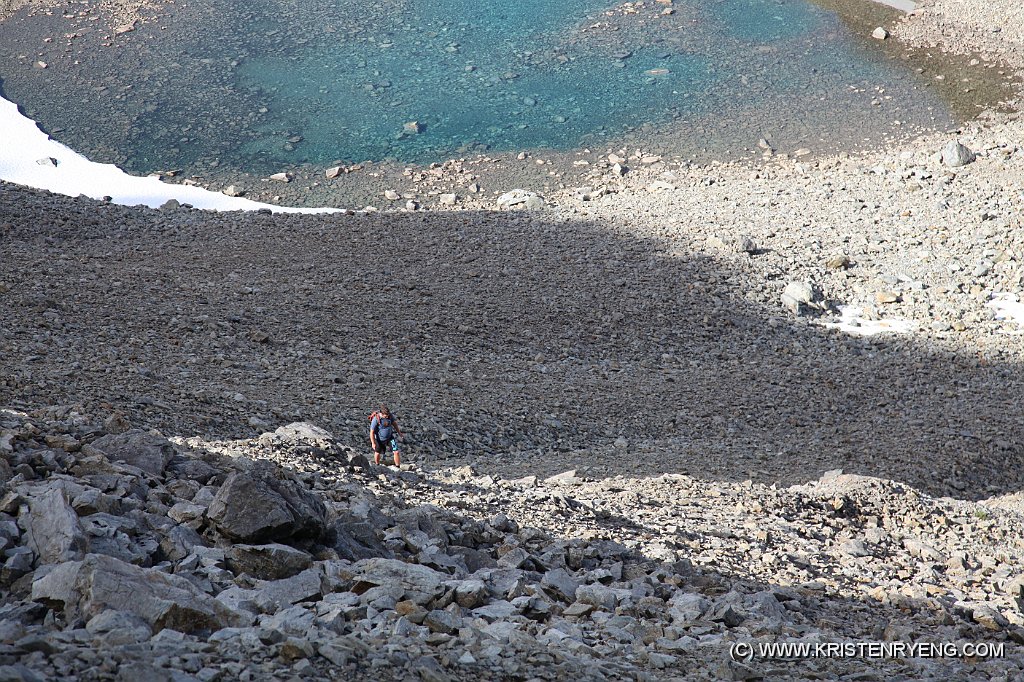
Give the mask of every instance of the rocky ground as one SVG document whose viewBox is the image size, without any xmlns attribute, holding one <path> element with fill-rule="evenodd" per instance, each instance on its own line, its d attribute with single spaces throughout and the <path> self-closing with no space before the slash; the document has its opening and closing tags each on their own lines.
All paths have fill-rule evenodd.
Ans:
<svg viewBox="0 0 1024 682">
<path fill-rule="evenodd" d="M 113 421 L 99 428 L 74 411 L 42 410 L 32 415 L 6 410 L 0 415 L 6 495 L 0 500 L 0 538 L 7 558 L 0 572 L 4 590 L 0 676 L 8 680 L 525 679 L 1017 679 L 1022 674 L 1020 593 L 1021 506 L 1017 497 L 978 504 L 926 497 L 897 483 L 832 473 L 815 482 L 786 489 L 750 484 L 713 484 L 686 476 L 588 478 L 572 470 L 547 478 L 503 479 L 466 466 L 435 471 L 377 468 L 314 425 L 296 423 L 247 441 L 169 440 Z M 1001 655 L 940 658 L 732 660 L 729 645 L 738 642 L 943 642 L 997 647 Z"/>
<path fill-rule="evenodd" d="M 437 211 L 362 212 L 328 216 L 223 215 L 170 205 L 156 212 L 0 185 L 0 406 L 0 679 L 645 679 L 1017 679 L 1022 675 L 1021 586 L 1022 325 L 1009 316 L 1024 287 L 1021 209 L 1024 199 L 1024 121 L 995 113 L 972 125 L 862 155 L 793 159 L 764 150 L 765 166 L 679 164 L 627 149 L 578 167 L 579 185 L 499 207 L 491 196 L 447 199 L 450 178 L 436 174 Z M 973 12 L 939 0 L 895 31 L 918 43 L 979 50 L 978 63 L 1012 69 L 1023 54 L 1017 29 L 991 30 L 1020 11 L 1006 1 Z M 1003 656 L 732 661 L 730 643 L 751 641 L 942 642 L 1005 645 Z M 366 416 L 383 399 L 393 405 L 408 434 L 403 470 L 373 467 L 364 460 Z M 861 310 L 852 326 L 837 329 L 845 305 Z M 883 322 L 905 333 L 862 334 Z"/>
</svg>

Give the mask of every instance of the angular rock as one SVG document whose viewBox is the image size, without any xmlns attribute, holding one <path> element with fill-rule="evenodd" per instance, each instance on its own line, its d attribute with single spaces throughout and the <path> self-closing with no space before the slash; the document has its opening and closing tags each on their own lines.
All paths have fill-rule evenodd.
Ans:
<svg viewBox="0 0 1024 682">
<path fill-rule="evenodd" d="M 576 600 L 585 604 L 589 604 L 608 611 L 614 610 L 625 590 L 620 590 L 599 584 L 590 584 L 578 586 L 575 596 Z"/>
<path fill-rule="evenodd" d="M 948 167 L 960 167 L 968 164 L 974 161 L 976 157 L 974 153 L 964 145 L 955 140 L 951 140 L 943 149 L 941 153 L 941 158 L 942 164 Z"/>
<path fill-rule="evenodd" d="M 300 550 L 282 544 L 252 545 L 237 544 L 228 549 L 226 553 L 228 567 L 236 574 L 245 573 L 262 580 L 277 580 L 291 577 L 309 568 L 312 564 L 312 556 Z"/>
<path fill-rule="evenodd" d="M 88 619 L 108 609 L 132 614 L 142 619 L 156 632 L 166 628 L 185 632 L 243 625 L 243 617 L 200 590 L 188 579 L 153 569 L 143 569 L 108 556 L 91 554 L 80 561 L 64 563 L 32 583 L 32 599 L 63 610 L 68 622 L 80 617 Z"/>
<path fill-rule="evenodd" d="M 401 588 L 406 599 L 413 601 L 419 604 L 425 604 L 444 593 L 445 589 L 444 583 L 448 576 L 427 567 L 392 559 L 373 558 L 357 562 L 352 569 L 356 581 L 355 592 L 361 593 L 374 586 L 397 586 Z"/>
<path fill-rule="evenodd" d="M 392 558 L 392 552 L 383 544 L 370 523 L 348 513 L 342 513 L 335 521 L 331 528 L 328 540 L 333 549 L 337 552 L 339 558 L 351 561 L 373 558 Z"/>
<path fill-rule="evenodd" d="M 266 612 L 272 612 L 299 602 L 317 600 L 323 593 L 322 571 L 315 566 L 291 577 L 278 580 L 267 581 L 258 583 L 255 588 L 255 603 Z"/>
<path fill-rule="evenodd" d="M 486 585 L 480 580 L 466 580 L 460 582 L 455 585 L 455 602 L 465 608 L 474 608 L 479 606 L 487 600 L 488 592 Z"/>
<path fill-rule="evenodd" d="M 562 601 L 571 602 L 575 599 L 576 592 L 579 587 L 578 582 L 564 569 L 555 569 L 545 573 L 541 581 L 541 585 L 553 596 Z"/>
<path fill-rule="evenodd" d="M 134 429 L 121 434 L 103 436 L 92 443 L 92 447 L 101 451 L 112 461 L 124 462 L 155 476 L 161 476 L 174 455 L 173 445 L 166 439 L 138 429 Z"/>
<path fill-rule="evenodd" d="M 278 428 L 272 433 L 286 442 L 311 443 L 322 442 L 329 442 L 334 440 L 333 436 L 329 431 L 308 422 L 294 422 Z"/>
<path fill-rule="evenodd" d="M 790 282 L 785 288 L 781 296 L 781 301 L 783 305 L 795 315 L 799 315 L 803 306 L 811 305 L 817 299 L 817 293 L 812 285 L 807 282 Z"/>
<path fill-rule="evenodd" d="M 674 623 L 684 624 L 693 622 L 698 620 L 701 616 L 710 606 L 710 601 L 702 595 L 693 593 L 680 592 L 673 596 L 668 603 L 668 612 Z"/>
<path fill-rule="evenodd" d="M 265 638 L 271 643 L 278 643 L 285 640 L 285 636 L 303 636 L 308 634 L 315 621 L 315 614 L 301 606 L 293 606 L 259 618 L 260 627 L 268 631 L 260 635 L 261 640 Z"/>
<path fill-rule="evenodd" d="M 148 640 L 152 635 L 152 631 L 148 623 L 141 618 L 133 614 L 114 610 L 105 610 L 90 619 L 86 624 L 86 630 L 91 634 L 102 639 L 104 646 L 113 646 L 138 643 Z"/>
<path fill-rule="evenodd" d="M 322 501 L 294 480 L 276 477 L 272 473 L 251 471 L 232 473 L 218 491 L 207 511 L 207 517 L 219 533 L 234 541 L 254 544 L 294 538 L 320 537 L 326 527 L 326 509 Z"/>
<path fill-rule="evenodd" d="M 544 199 L 536 193 L 520 189 L 514 189 L 498 197 L 496 204 L 498 209 L 502 210 L 515 209 L 521 209 L 534 210 L 544 208 Z"/>
<path fill-rule="evenodd" d="M 504 620 L 518 613 L 518 609 L 510 602 L 505 600 L 496 600 L 489 604 L 473 609 L 472 614 L 476 617 L 482 618 L 489 621 L 497 621 Z"/>
<path fill-rule="evenodd" d="M 41 564 L 54 564 L 81 559 L 87 550 L 88 541 L 77 515 L 69 502 L 66 490 L 60 483 L 54 482 L 32 492 L 28 498 L 28 514 L 20 521 L 25 531 L 25 543 L 35 554 Z"/>
<path fill-rule="evenodd" d="M 437 632 L 447 634 L 455 634 L 462 625 L 462 618 L 446 610 L 434 610 L 427 613 L 423 621 L 423 625 L 427 626 L 432 632 Z"/>
</svg>

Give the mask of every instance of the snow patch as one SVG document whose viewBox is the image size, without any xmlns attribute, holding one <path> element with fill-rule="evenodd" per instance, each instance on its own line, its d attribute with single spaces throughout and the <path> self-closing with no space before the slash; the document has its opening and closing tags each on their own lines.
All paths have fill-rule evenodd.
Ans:
<svg viewBox="0 0 1024 682">
<path fill-rule="evenodd" d="M 863 317 L 863 310 L 855 306 L 844 305 L 839 307 L 840 315 L 838 322 L 825 322 L 821 324 L 828 328 L 834 328 L 853 335 L 862 336 L 871 336 L 882 333 L 889 333 L 904 334 L 914 332 L 917 324 L 909 320 L 901 318 L 896 318 L 877 320 L 870 320 Z"/>
<path fill-rule="evenodd" d="M 114 165 L 95 163 L 51 138 L 38 127 L 36 123 L 22 114 L 15 103 L 0 97 L 0 180 L 74 197 L 84 195 L 98 200 L 108 195 L 114 203 L 131 206 L 142 204 L 156 209 L 170 199 L 202 209 L 222 211 L 269 209 L 274 212 L 289 213 L 327 213 L 341 211 L 334 208 L 303 208 L 281 207 L 223 194 L 196 187 L 163 183 L 157 177 L 141 177 L 128 174 Z"/>
<path fill-rule="evenodd" d="M 1024 333 L 1024 303 L 1020 302 L 1018 294 L 1000 293 L 992 295 L 992 299 L 985 305 L 995 311 L 995 319 L 1014 322 L 1021 328 L 1014 332 L 1018 334 Z"/>
</svg>

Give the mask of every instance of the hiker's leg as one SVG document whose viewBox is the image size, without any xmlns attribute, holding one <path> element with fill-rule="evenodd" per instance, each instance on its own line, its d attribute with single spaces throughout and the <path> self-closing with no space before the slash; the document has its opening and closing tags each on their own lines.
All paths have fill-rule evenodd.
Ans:
<svg viewBox="0 0 1024 682">
<path fill-rule="evenodd" d="M 390 443 L 393 455 L 394 462 L 395 468 L 400 467 L 400 454 L 397 442 L 398 441 L 393 439 Z"/>
<path fill-rule="evenodd" d="M 376 445 L 373 446 L 374 458 L 374 463 L 379 466 L 381 462 L 381 455 L 383 451 L 382 447 L 379 451 Z"/>
</svg>

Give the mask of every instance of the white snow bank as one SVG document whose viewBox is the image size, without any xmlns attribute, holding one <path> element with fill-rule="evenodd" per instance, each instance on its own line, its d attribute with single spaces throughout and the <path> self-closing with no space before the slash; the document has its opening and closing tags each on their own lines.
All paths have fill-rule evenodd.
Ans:
<svg viewBox="0 0 1024 682">
<path fill-rule="evenodd" d="M 1024 333 L 1024 303 L 1019 301 L 1019 296 L 1015 294 L 1003 293 L 998 294 L 994 294 L 991 300 L 986 305 L 994 310 L 996 319 L 1010 321 L 1014 322 L 1022 328 L 1015 333 Z"/>
<path fill-rule="evenodd" d="M 912 332 L 916 329 L 915 323 L 909 320 L 898 318 L 879 320 L 870 320 L 862 317 L 863 309 L 853 306 L 839 306 L 840 318 L 838 322 L 826 322 L 822 323 L 825 327 L 838 329 L 849 334 L 861 336 L 870 336 L 886 332 L 891 333 L 904 334 Z"/>
<path fill-rule="evenodd" d="M 157 177 L 142 177 L 130 175 L 113 165 L 95 163 L 51 138 L 37 127 L 36 123 L 19 112 L 16 104 L 0 96 L 0 180 L 71 196 L 85 195 L 97 199 L 109 195 L 114 203 L 131 206 L 142 204 L 156 208 L 171 199 L 200 208 L 220 211 L 269 209 L 275 212 L 306 213 L 324 213 L 340 211 L 333 208 L 303 208 L 281 207 L 188 186 L 163 183 Z"/>
<path fill-rule="evenodd" d="M 874 0 L 878 3 L 889 6 L 906 13 L 909 13 L 913 11 L 917 8 L 918 3 L 913 0 Z"/>
</svg>

